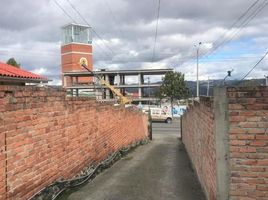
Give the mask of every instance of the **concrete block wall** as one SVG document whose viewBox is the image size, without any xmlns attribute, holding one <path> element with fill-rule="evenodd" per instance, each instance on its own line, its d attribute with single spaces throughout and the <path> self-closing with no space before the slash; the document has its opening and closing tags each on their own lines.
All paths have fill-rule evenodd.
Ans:
<svg viewBox="0 0 268 200">
<path fill-rule="evenodd" d="M 206 194 L 209 199 L 216 199 L 216 161 L 215 142 L 214 125 L 213 102 L 212 98 L 200 97 L 200 102 L 195 101 L 193 105 L 190 105 L 182 119 L 182 140 L 185 146 L 190 157 L 196 172 Z"/>
<path fill-rule="evenodd" d="M 0 86 L 0 131 L 0 173 L 0 199 L 27 199 L 41 189 L 46 186 L 59 179 L 68 179 L 79 173 L 86 166 L 103 159 L 113 152 L 136 141 L 144 139 L 148 137 L 147 124 L 147 117 L 138 111 L 95 102 L 86 98 L 67 98 L 64 90 L 60 90 L 28 87 L 20 87 Z"/>
<path fill-rule="evenodd" d="M 228 88 L 227 91 L 228 99 L 229 117 L 230 125 L 229 129 L 230 151 L 230 200 L 238 200 L 243 199 L 252 200 L 256 199 L 261 200 L 268 199 L 268 87 L 246 87 L 244 88 Z"/>
<path fill-rule="evenodd" d="M 262 87 L 239 87 L 217 88 L 214 91 L 214 96 L 213 103 L 209 103 L 201 97 L 200 102 L 196 102 L 190 106 L 186 113 L 182 118 L 182 138 L 200 181 L 209 200 L 217 199 L 218 200 L 254 200 L 268 200 L 268 87 Z M 213 169 L 214 180 L 211 176 L 211 170 L 207 171 L 201 170 L 205 168 Z M 213 190 L 209 190 L 208 183 L 212 181 L 213 185 Z M 210 152 L 210 158 L 203 152 Z M 208 140 L 208 135 L 211 140 Z"/>
</svg>

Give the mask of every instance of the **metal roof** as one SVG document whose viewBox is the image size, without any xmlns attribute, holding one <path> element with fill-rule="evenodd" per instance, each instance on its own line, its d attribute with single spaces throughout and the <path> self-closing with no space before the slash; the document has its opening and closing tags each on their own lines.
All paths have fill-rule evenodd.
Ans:
<svg viewBox="0 0 268 200">
<path fill-rule="evenodd" d="M 91 26 L 85 24 L 71 23 L 67 23 L 69 24 L 65 24 L 65 25 L 61 27 L 63 29 L 69 26 L 78 26 L 87 28 L 91 28 Z"/>
</svg>

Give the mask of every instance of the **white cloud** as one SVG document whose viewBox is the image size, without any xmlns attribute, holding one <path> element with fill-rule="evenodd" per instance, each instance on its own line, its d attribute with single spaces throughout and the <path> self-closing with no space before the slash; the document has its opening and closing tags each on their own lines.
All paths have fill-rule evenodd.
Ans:
<svg viewBox="0 0 268 200">
<path fill-rule="evenodd" d="M 44 75 L 46 72 L 47 74 L 47 69 L 45 68 L 37 68 L 39 69 L 35 69 L 30 72 L 37 74 L 42 75 Z"/>
<path fill-rule="evenodd" d="M 154 62 L 152 62 L 152 57 L 156 19 L 157 2 L 153 0 L 134 1 L 130 0 L 119 0 L 107 1 L 110 7 L 103 1 L 93 0 L 89 2 L 80 0 L 70 0 L 77 8 L 103 40 L 101 40 L 95 35 L 93 39 L 93 53 L 95 68 L 125 69 L 163 68 L 174 67 L 185 74 L 186 79 L 195 80 L 196 72 L 196 50 L 193 45 L 202 42 L 200 49 L 201 55 L 214 47 L 213 42 L 224 35 L 233 22 L 252 4 L 254 0 L 248 1 L 240 0 L 232 1 L 210 0 L 199 1 L 193 0 L 165 0 L 161 5 L 159 25 Z M 25 69 L 39 73 L 55 80 L 53 84 L 60 83 L 60 27 L 70 21 L 53 1 L 41 0 L 37 2 L 30 0 L 23 0 L 19 2 L 15 0 L 1 1 L 0 35 L 0 60 L 5 61 L 11 57 L 15 58 Z M 207 79 L 207 76 L 218 78 L 222 78 L 230 68 L 234 68 L 234 78 L 239 78 L 259 59 L 267 48 L 268 38 L 267 34 L 268 18 L 264 10 L 242 30 L 235 38 L 233 45 L 223 48 L 225 57 L 209 57 L 200 61 L 200 79 Z M 65 0 L 57 0 L 78 23 L 84 23 Z M 263 77 L 263 74 L 267 74 L 267 59 L 252 72 L 252 77 Z M 235 61 L 232 54 L 238 54 Z M 226 38 L 231 38 L 233 34 L 229 34 Z M 235 26 L 232 30 L 239 30 Z M 27 12 L 24 11 L 27 6 Z"/>
</svg>

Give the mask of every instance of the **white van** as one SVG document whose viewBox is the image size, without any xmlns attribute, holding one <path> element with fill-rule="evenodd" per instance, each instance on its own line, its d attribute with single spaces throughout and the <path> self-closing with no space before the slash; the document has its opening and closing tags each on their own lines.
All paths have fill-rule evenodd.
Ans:
<svg viewBox="0 0 268 200">
<path fill-rule="evenodd" d="M 152 121 L 163 121 L 167 123 L 171 123 L 172 121 L 172 117 L 171 113 L 166 112 L 161 108 L 150 108 L 151 112 Z"/>
</svg>

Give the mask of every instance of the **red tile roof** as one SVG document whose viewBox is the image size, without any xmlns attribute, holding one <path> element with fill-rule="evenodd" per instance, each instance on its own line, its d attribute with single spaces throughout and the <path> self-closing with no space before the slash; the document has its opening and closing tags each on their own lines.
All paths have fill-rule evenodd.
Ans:
<svg viewBox="0 0 268 200">
<path fill-rule="evenodd" d="M 9 65 L 5 63 L 0 62 L 0 78 L 1 76 L 8 77 L 20 78 L 27 79 L 46 80 L 49 80 L 46 77 L 38 75 L 22 69 L 21 68 L 17 68 L 13 66 Z"/>
</svg>

